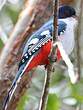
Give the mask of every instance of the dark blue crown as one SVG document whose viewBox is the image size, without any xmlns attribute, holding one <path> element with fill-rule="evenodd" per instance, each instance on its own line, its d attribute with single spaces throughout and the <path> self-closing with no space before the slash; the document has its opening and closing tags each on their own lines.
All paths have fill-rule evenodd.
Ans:
<svg viewBox="0 0 83 110">
<path fill-rule="evenodd" d="M 64 18 L 71 17 L 77 14 L 76 13 L 76 12 L 74 8 L 70 6 L 64 5 L 59 8 L 59 13 L 58 11 L 59 15 L 58 13 L 58 18 L 62 18 L 60 19 Z"/>
</svg>

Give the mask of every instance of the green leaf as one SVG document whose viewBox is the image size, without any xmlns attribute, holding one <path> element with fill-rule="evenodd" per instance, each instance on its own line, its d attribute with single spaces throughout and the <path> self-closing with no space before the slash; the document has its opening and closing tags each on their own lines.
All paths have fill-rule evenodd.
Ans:
<svg viewBox="0 0 83 110">
<path fill-rule="evenodd" d="M 60 108 L 60 101 L 58 97 L 57 98 L 56 94 L 49 94 L 48 99 L 47 106 L 46 110 L 59 110 Z"/>
</svg>

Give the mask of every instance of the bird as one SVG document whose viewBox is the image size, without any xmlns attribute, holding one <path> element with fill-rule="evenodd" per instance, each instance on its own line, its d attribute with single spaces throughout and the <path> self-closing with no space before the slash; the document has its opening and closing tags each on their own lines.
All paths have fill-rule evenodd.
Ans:
<svg viewBox="0 0 83 110">
<path fill-rule="evenodd" d="M 27 73 L 33 69 L 33 68 L 38 66 L 39 65 L 48 65 L 49 63 L 49 56 L 51 52 L 53 44 L 53 38 L 52 34 L 54 30 L 53 22 L 53 18 L 53 17 L 49 19 L 51 20 L 49 20 L 35 32 L 33 33 L 27 41 L 23 50 L 23 52 L 21 60 L 18 67 L 18 71 L 9 90 L 7 96 L 5 98 L 3 105 L 3 110 L 6 110 L 8 106 L 8 104 L 11 100 L 14 93 L 17 87 L 17 85 L 20 81 L 23 75 L 27 72 Z M 62 5 L 64 6 L 60 6 L 58 10 L 58 39 L 62 44 L 64 49 L 69 56 L 73 50 L 75 41 L 74 38 L 74 31 L 77 24 L 77 19 L 75 18 L 76 14 L 76 13 L 75 9 L 70 6 L 66 5 Z M 57 53 L 56 51 L 57 56 L 56 60 L 57 62 L 60 61 L 61 57 L 61 55 L 59 50 L 57 47 Z"/>
</svg>

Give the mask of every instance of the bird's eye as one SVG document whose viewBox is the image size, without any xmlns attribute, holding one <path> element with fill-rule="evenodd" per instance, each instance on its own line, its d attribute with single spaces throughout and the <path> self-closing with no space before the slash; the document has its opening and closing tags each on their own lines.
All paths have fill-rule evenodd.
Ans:
<svg viewBox="0 0 83 110">
<path fill-rule="evenodd" d="M 63 35 L 64 33 L 65 32 L 60 32 L 60 35 Z"/>
<path fill-rule="evenodd" d="M 63 31 L 59 31 L 58 34 L 59 36 L 64 35 L 65 31 L 66 30 L 61 30 Z"/>
</svg>

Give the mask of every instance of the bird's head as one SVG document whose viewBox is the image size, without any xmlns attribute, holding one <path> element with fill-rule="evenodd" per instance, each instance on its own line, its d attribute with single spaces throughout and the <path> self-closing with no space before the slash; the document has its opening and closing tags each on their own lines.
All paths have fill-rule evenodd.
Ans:
<svg viewBox="0 0 83 110">
<path fill-rule="evenodd" d="M 73 29 L 72 30 L 76 28 L 78 19 L 78 17 L 77 17 L 75 9 L 73 7 L 66 5 L 62 5 L 64 6 L 60 6 L 58 12 L 58 18 L 60 19 L 66 23 L 68 23 L 66 24 L 70 26 L 70 24 Z M 67 22 L 66 20 L 67 18 Z M 63 19 L 64 19 L 65 20 L 63 20 Z"/>
<path fill-rule="evenodd" d="M 76 16 L 76 12 L 74 8 L 70 6 L 66 5 L 61 6 L 59 7 L 58 16 L 59 19 L 62 19 L 70 17 Z"/>
</svg>

